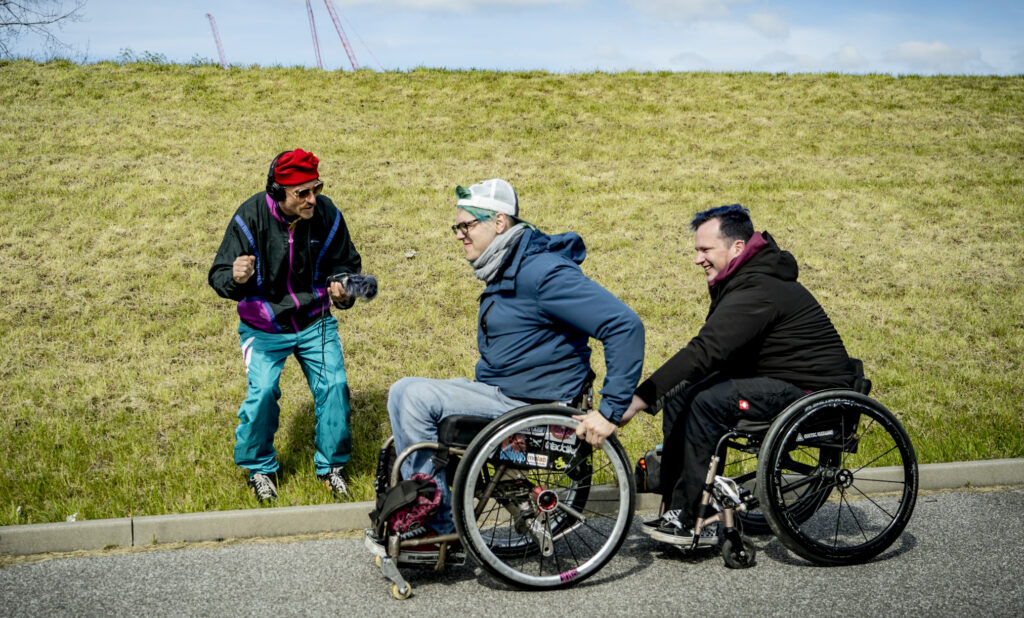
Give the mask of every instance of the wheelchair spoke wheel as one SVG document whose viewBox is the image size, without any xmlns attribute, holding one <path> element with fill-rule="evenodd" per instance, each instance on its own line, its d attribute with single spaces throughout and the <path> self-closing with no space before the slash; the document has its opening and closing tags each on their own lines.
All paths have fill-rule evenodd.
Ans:
<svg viewBox="0 0 1024 618">
<path fill-rule="evenodd" d="M 505 415 L 484 429 L 468 447 L 453 481 L 452 508 L 456 526 L 466 550 L 484 569 L 503 580 L 522 588 L 543 589 L 570 586 L 594 574 L 614 556 L 629 532 L 635 500 L 635 488 L 631 465 L 622 447 L 613 436 L 598 450 L 575 438 L 576 421 L 571 418 L 571 410 L 558 405 L 529 406 Z"/>
<path fill-rule="evenodd" d="M 787 547 L 802 557 L 817 563 L 838 565 L 859 563 L 869 560 L 888 548 L 902 533 L 913 511 L 918 487 L 918 470 L 913 447 L 903 427 L 890 411 L 869 397 L 850 391 L 824 391 L 804 398 L 792 405 L 774 423 L 765 438 L 757 475 L 762 510 L 773 531 Z"/>
<path fill-rule="evenodd" d="M 742 488 L 756 495 L 756 468 L 757 458 L 755 454 L 736 448 L 731 443 L 726 452 L 725 461 L 721 474 L 732 479 Z M 737 511 L 736 515 L 740 521 L 740 527 L 745 534 L 756 535 L 766 535 L 772 532 L 760 509 L 756 508 L 748 511 Z"/>
</svg>

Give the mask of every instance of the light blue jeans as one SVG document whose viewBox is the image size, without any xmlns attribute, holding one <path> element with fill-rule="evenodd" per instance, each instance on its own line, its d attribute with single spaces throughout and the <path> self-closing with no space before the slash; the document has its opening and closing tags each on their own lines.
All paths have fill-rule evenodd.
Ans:
<svg viewBox="0 0 1024 618">
<path fill-rule="evenodd" d="M 332 467 L 344 465 L 348 460 L 353 445 L 349 426 L 350 414 L 350 398 L 341 343 L 337 331 L 337 320 L 329 315 L 298 333 L 267 333 L 240 323 L 238 330 L 248 377 L 247 395 L 238 412 L 240 422 L 236 430 L 235 463 L 249 471 L 250 476 L 256 473 L 271 474 L 279 469 L 273 442 L 279 423 L 280 374 L 287 358 L 294 354 L 298 360 L 314 398 L 314 409 L 316 421 L 314 443 L 315 447 L 314 464 L 318 475 L 328 473 Z"/>
<path fill-rule="evenodd" d="M 438 440 L 438 426 L 444 418 L 455 415 L 467 415 L 495 418 L 508 411 L 528 404 L 507 397 L 496 387 L 463 378 L 444 380 L 409 377 L 398 381 L 389 389 L 388 408 L 397 454 L 414 443 Z M 439 534 L 447 534 L 455 530 L 450 508 L 451 498 L 443 469 L 435 478 L 442 495 L 442 505 L 430 526 Z M 423 449 L 415 451 L 402 465 L 402 477 L 407 479 L 417 473 L 431 474 L 434 468 L 431 459 L 433 451 Z"/>
</svg>

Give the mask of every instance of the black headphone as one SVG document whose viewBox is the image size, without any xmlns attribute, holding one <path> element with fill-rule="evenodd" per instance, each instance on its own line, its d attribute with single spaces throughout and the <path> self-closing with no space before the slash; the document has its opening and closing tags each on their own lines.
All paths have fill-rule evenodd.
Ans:
<svg viewBox="0 0 1024 618">
<path fill-rule="evenodd" d="M 286 198 L 284 187 L 277 182 L 274 177 L 276 165 L 281 156 L 291 151 L 287 150 L 278 154 L 273 160 L 270 165 L 267 176 L 266 191 L 267 195 L 276 201 L 282 201 Z"/>
</svg>

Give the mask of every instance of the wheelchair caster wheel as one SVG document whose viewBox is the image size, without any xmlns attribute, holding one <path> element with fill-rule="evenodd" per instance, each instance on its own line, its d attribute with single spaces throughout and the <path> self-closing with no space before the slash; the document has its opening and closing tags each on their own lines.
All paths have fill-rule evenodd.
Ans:
<svg viewBox="0 0 1024 618">
<path fill-rule="evenodd" d="M 401 590 L 397 584 L 392 584 L 392 594 L 395 599 L 400 600 L 405 600 L 409 598 L 412 594 L 412 589 L 410 585 L 406 584 L 404 594 Z"/>
<path fill-rule="evenodd" d="M 723 543 L 722 548 L 722 556 L 726 567 L 736 569 L 750 568 L 756 565 L 756 548 L 748 539 L 744 538 L 738 543 L 732 539 L 726 538 Z"/>
</svg>

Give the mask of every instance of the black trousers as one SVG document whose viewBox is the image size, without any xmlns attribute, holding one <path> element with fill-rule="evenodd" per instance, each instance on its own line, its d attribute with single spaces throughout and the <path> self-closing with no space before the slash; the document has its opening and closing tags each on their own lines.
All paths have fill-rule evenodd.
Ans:
<svg viewBox="0 0 1024 618">
<path fill-rule="evenodd" d="M 663 426 L 664 442 L 661 473 L 664 502 L 668 509 L 682 509 L 680 520 L 691 526 L 694 522 L 709 464 L 719 440 L 739 419 L 770 420 L 783 411 L 789 404 L 805 395 L 805 391 L 785 381 L 766 377 L 710 380 L 698 384 L 668 401 L 663 409 Z"/>
</svg>

